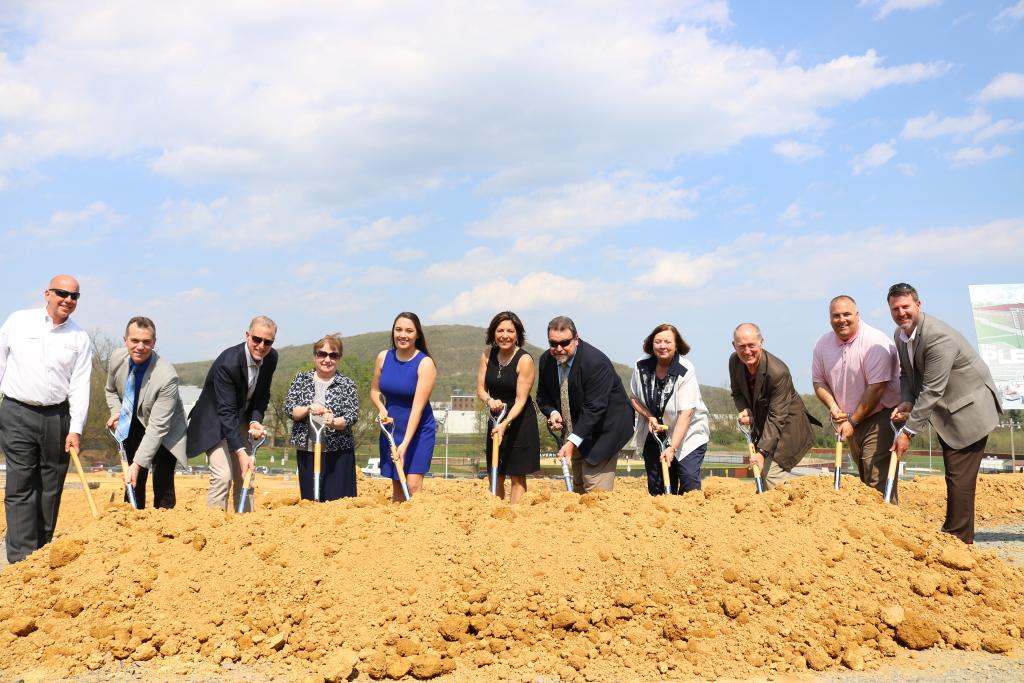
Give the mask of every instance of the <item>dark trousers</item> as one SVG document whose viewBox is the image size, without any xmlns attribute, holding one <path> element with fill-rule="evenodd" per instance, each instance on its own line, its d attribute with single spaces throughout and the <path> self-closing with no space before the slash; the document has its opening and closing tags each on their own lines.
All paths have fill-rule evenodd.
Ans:
<svg viewBox="0 0 1024 683">
<path fill-rule="evenodd" d="M 681 460 L 673 459 L 669 464 L 669 489 L 673 494 L 681 495 L 687 492 L 701 489 L 701 480 L 700 469 L 706 453 L 706 444 L 703 444 Z M 660 455 L 663 449 L 654 436 L 649 433 L 644 444 L 643 454 L 648 485 L 649 495 L 663 495 L 665 491 L 660 459 Z"/>
<path fill-rule="evenodd" d="M 942 447 L 947 495 L 947 509 L 942 531 L 958 537 L 965 543 L 973 544 L 975 530 L 974 526 L 976 483 L 988 436 L 962 449 L 953 449 L 939 437 L 939 441 Z"/>
<path fill-rule="evenodd" d="M 321 459 L 321 501 L 328 501 L 346 497 L 353 497 L 357 496 L 354 450 L 341 450 L 339 451 L 323 451 Z M 311 451 L 297 450 L 298 471 L 301 499 L 314 501 L 314 487 L 313 483 L 314 469 L 313 455 Z"/>
<path fill-rule="evenodd" d="M 151 464 L 153 479 L 153 507 L 170 509 L 175 507 L 176 501 L 174 486 L 174 472 L 177 461 L 174 455 L 161 446 L 157 451 Z M 125 440 L 125 449 L 129 465 L 134 462 L 134 456 L 146 429 L 137 419 L 133 419 L 128 436 Z M 137 502 L 140 509 L 145 508 L 146 500 L 146 485 L 149 478 L 149 470 L 140 467 L 135 493 Z M 127 490 L 123 501 L 128 502 Z"/>
<path fill-rule="evenodd" d="M 20 561 L 52 540 L 57 520 L 64 483 L 70 460 L 64 448 L 70 425 L 68 403 L 43 408 L 27 406 L 5 398 L 0 405 L 0 436 L 7 466 L 4 504 L 7 528 L 6 537 L 6 553 L 9 564 Z"/>
</svg>

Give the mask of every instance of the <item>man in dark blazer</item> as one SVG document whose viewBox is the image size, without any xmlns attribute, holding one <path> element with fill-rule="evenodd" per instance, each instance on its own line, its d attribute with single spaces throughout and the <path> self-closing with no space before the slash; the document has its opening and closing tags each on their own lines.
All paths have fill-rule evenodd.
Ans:
<svg viewBox="0 0 1024 683">
<path fill-rule="evenodd" d="M 947 495 L 947 511 L 942 531 L 953 534 L 969 545 L 974 541 L 974 505 L 977 477 L 988 436 L 998 423 L 1000 411 L 997 391 L 989 369 L 969 342 L 959 333 L 941 320 L 923 313 L 917 290 L 905 283 L 897 283 L 890 288 L 887 299 L 892 319 L 898 326 L 894 338 L 900 362 L 902 402 L 892 412 L 893 422 L 905 422 L 896 437 L 895 450 L 898 457 L 903 457 L 912 437 L 931 424 L 938 436 L 942 447 Z"/>
<path fill-rule="evenodd" d="M 262 422 L 268 404 L 272 378 L 277 362 L 277 352 L 271 348 L 277 334 L 277 325 L 268 317 L 258 316 L 252 320 L 244 343 L 224 350 L 215 360 L 208 373 L 201 393 L 190 415 L 186 449 L 189 458 L 205 452 L 209 458 L 211 475 L 210 489 L 207 502 L 210 507 L 226 508 L 230 489 L 234 492 L 234 510 L 237 506 L 244 477 L 255 465 L 255 459 L 246 451 L 245 437 L 258 439 L 266 434 Z"/>
<path fill-rule="evenodd" d="M 174 366 L 153 351 L 156 342 L 155 325 L 150 318 L 135 316 L 127 323 L 124 339 L 125 346 L 114 351 L 108 361 L 105 397 L 111 414 L 106 427 L 117 431 L 122 414 L 131 420 L 124 443 L 130 465 L 129 472 L 130 483 L 136 488 L 136 497 L 140 507 L 145 507 L 146 487 L 149 471 L 153 476 L 153 508 L 170 508 L 175 507 L 174 472 L 176 463 L 187 465 L 186 446 L 187 422 L 179 392 L 179 380 Z M 133 377 L 132 401 L 124 402 L 130 373 Z"/>
<path fill-rule="evenodd" d="M 801 398 L 794 388 L 790 372 L 786 364 L 763 348 L 764 341 L 758 326 L 752 323 L 744 323 L 735 328 L 733 343 L 735 351 L 730 357 L 728 364 L 732 395 L 741 423 L 751 428 L 751 434 L 756 450 L 752 463 L 759 466 L 764 487 L 769 489 L 795 476 L 791 472 L 814 443 L 809 423 L 821 424 L 809 415 Z"/>
<path fill-rule="evenodd" d="M 552 429 L 561 430 L 566 434 L 565 442 L 558 454 L 559 459 L 568 458 L 572 466 L 574 491 L 584 493 L 597 489 L 612 490 L 614 486 L 618 453 L 631 437 L 634 427 L 634 414 L 621 381 L 606 355 L 578 337 L 574 322 L 569 317 L 559 316 L 550 321 L 547 329 L 549 348 L 539 359 L 537 403 Z"/>
</svg>

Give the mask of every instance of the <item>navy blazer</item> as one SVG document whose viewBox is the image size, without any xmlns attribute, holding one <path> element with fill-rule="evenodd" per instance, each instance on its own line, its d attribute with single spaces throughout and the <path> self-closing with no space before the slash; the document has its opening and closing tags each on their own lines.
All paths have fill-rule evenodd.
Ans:
<svg viewBox="0 0 1024 683">
<path fill-rule="evenodd" d="M 597 466 L 616 456 L 634 432 L 634 412 L 628 400 L 621 380 L 616 373 L 611 362 L 605 354 L 585 341 L 580 340 L 569 372 L 568 387 L 572 432 L 581 438 L 580 452 L 590 465 Z M 537 405 L 546 418 L 557 409 L 561 414 L 557 363 L 547 350 L 539 357 L 538 369 Z"/>
<path fill-rule="evenodd" d="M 244 343 L 225 349 L 216 359 L 207 374 L 201 393 L 189 416 L 186 450 L 189 459 L 211 449 L 222 440 L 226 440 L 230 451 L 234 453 L 245 447 L 241 435 L 241 425 L 254 421 L 262 423 L 269 401 L 271 382 L 277 363 L 277 350 L 271 349 L 262 362 L 254 393 L 247 409 L 248 373 Z"/>
</svg>

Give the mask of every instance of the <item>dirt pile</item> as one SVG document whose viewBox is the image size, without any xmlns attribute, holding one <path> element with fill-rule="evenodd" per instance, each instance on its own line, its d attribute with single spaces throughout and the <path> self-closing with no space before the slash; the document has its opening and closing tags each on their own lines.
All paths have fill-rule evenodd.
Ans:
<svg viewBox="0 0 1024 683">
<path fill-rule="evenodd" d="M 258 493 L 256 514 L 229 516 L 203 508 L 199 491 L 173 511 L 107 510 L 100 520 L 74 531 L 0 575 L 0 647 L 4 673 L 58 676 L 114 667 L 118 661 L 144 661 L 193 673 L 222 664 L 257 667 L 297 680 L 314 670 L 320 680 L 453 677 L 459 680 L 531 680 L 538 676 L 582 680 L 738 677 L 831 668 L 870 669 L 902 648 L 953 647 L 1001 652 L 1024 647 L 1024 573 L 943 534 L 913 510 L 884 505 L 877 494 L 847 477 L 840 492 L 832 491 L 830 477 L 806 477 L 758 497 L 747 483 L 711 478 L 700 493 L 651 499 L 639 482 L 620 483 L 615 493 L 573 496 L 551 482 L 534 482 L 522 505 L 512 507 L 489 497 L 482 481 L 427 482 L 430 489 L 407 504 L 392 505 L 382 482 L 363 482 L 359 498 L 320 505 L 297 502 L 294 492 Z"/>
<path fill-rule="evenodd" d="M 978 480 L 976 495 L 976 526 L 994 525 L 1024 519 L 1024 475 L 1016 474 L 1001 474 L 999 475 L 981 475 Z M 945 517 L 946 492 L 944 476 L 932 476 L 930 477 L 915 477 L 912 482 L 900 482 L 900 501 L 902 506 L 915 512 L 929 522 L 941 526 Z"/>
</svg>

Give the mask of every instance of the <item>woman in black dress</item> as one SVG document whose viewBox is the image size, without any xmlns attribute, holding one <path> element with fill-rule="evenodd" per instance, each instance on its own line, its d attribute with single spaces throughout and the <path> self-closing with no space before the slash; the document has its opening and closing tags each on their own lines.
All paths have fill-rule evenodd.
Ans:
<svg viewBox="0 0 1024 683">
<path fill-rule="evenodd" d="M 535 408 L 530 393 L 535 380 L 536 372 L 534 359 L 521 348 L 525 343 L 525 334 L 522 322 L 514 312 L 504 311 L 495 316 L 488 327 L 486 341 L 489 347 L 482 352 L 477 383 L 477 395 L 486 405 L 490 413 L 498 415 L 504 405 L 508 407 L 508 413 L 498 429 L 489 430 L 486 443 L 485 458 L 490 458 L 493 434 L 501 432 L 497 485 L 498 496 L 505 498 L 505 477 L 511 478 L 510 503 L 517 503 L 527 490 L 526 475 L 540 470 L 540 445 Z"/>
</svg>

